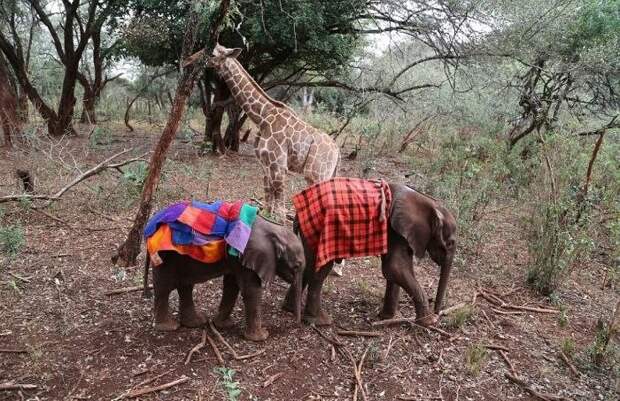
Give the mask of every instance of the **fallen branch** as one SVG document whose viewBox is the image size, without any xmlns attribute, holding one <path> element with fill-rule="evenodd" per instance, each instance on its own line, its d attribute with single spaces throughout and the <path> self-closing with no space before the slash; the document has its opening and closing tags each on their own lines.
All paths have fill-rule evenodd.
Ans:
<svg viewBox="0 0 620 401">
<path fill-rule="evenodd" d="M 485 348 L 493 350 L 498 350 L 506 352 L 509 352 L 508 348 L 506 348 L 506 347 L 494 344 L 487 344 L 483 346 L 485 347 Z"/>
<path fill-rule="evenodd" d="M 190 361 L 193 354 L 197 352 L 201 349 L 206 345 L 206 334 L 207 336 L 206 330 L 203 329 L 202 334 L 201 342 L 195 345 L 189 352 L 185 360 L 185 365 L 187 365 Z"/>
<path fill-rule="evenodd" d="M 171 373 L 176 369 L 174 368 L 172 368 L 160 374 L 148 379 L 146 379 L 135 386 L 133 387 L 139 387 L 144 386 L 157 380 Z"/>
<path fill-rule="evenodd" d="M 281 372 L 279 372 L 269 377 L 262 385 L 263 388 L 265 388 L 271 385 L 272 384 L 285 373 Z"/>
<path fill-rule="evenodd" d="M 38 385 L 28 384 L 21 384 L 9 382 L 8 383 L 4 383 L 0 384 L 0 391 L 17 390 L 26 390 L 37 389 Z"/>
<path fill-rule="evenodd" d="M 559 353 L 560 357 L 565 363 L 569 368 L 571 371 L 575 376 L 579 376 L 579 373 L 575 366 L 571 363 L 569 359 L 562 350 Z"/>
<path fill-rule="evenodd" d="M 214 352 L 220 364 L 224 366 L 225 362 L 222 356 L 220 351 L 212 338 L 204 331 L 206 335 L 206 338 Z"/>
<path fill-rule="evenodd" d="M 30 283 L 30 278 L 22 277 L 14 273 L 10 272 L 8 272 L 8 274 L 15 278 L 27 283 Z"/>
<path fill-rule="evenodd" d="M 108 296 L 133 292 L 142 290 L 145 287 L 141 286 L 132 286 L 130 287 L 126 287 L 113 290 L 104 293 L 104 295 L 108 295 Z M 148 289 L 153 289 L 152 285 L 148 287 L 150 288 Z"/>
<path fill-rule="evenodd" d="M 517 375 L 515 370 L 514 367 L 514 366 L 508 357 L 506 353 L 502 350 L 500 350 L 498 349 L 497 351 L 506 363 L 511 373 L 515 376 Z"/>
<path fill-rule="evenodd" d="M 540 393 L 533 389 L 526 383 L 521 379 L 511 373 L 505 372 L 505 377 L 514 383 L 518 385 L 534 397 L 544 401 L 563 401 L 567 398 L 559 396 L 544 393 Z"/>
<path fill-rule="evenodd" d="M 142 395 L 159 391 L 167 389 L 186 382 L 190 379 L 186 376 L 182 376 L 182 377 L 174 381 L 158 386 L 135 390 L 131 391 L 122 398 L 134 398 Z"/>
<path fill-rule="evenodd" d="M 238 355 L 234 349 L 224 338 L 215 327 L 212 321 L 209 321 L 209 325 L 211 329 L 218 339 L 229 351 L 232 355 L 235 360 L 243 360 L 255 357 L 265 352 L 265 349 L 263 349 L 253 353 L 245 355 Z"/>
<path fill-rule="evenodd" d="M 522 315 L 526 313 L 523 311 L 502 311 L 492 307 L 490 309 L 495 313 L 501 315 Z"/>
<path fill-rule="evenodd" d="M 383 334 L 379 332 L 362 331 L 348 330 L 338 330 L 335 334 L 342 336 L 348 336 L 353 337 L 357 336 L 368 337 L 379 337 Z"/>
<path fill-rule="evenodd" d="M 0 348 L 0 353 L 26 353 L 29 352 L 25 349 L 4 348 Z"/>
<path fill-rule="evenodd" d="M 111 161 L 133 150 L 134 149 L 128 149 L 117 153 L 109 157 L 95 166 L 76 177 L 68 184 L 53 194 L 29 194 L 9 195 L 0 197 L 0 203 L 25 200 L 48 200 L 47 204 L 57 200 L 65 194 L 70 189 L 82 181 L 107 169 L 115 169 L 128 164 L 138 161 L 143 161 L 148 152 L 138 157 L 115 163 L 111 163 Z"/>
<path fill-rule="evenodd" d="M 558 313 L 561 311 L 554 309 L 550 309 L 540 308 L 525 306 L 520 306 L 507 303 L 497 296 L 480 290 L 479 292 L 480 296 L 481 296 L 492 304 L 502 308 L 520 311 L 524 311 L 540 313 Z M 508 312 L 502 312 L 505 314 Z"/>
<path fill-rule="evenodd" d="M 416 323 L 417 319 L 411 318 L 393 318 L 395 319 L 390 319 L 378 321 L 371 324 L 373 326 L 383 326 L 387 325 L 404 323 L 408 323 L 416 327 L 424 329 L 429 331 L 433 331 L 438 333 L 452 340 L 452 335 L 445 331 L 436 327 L 432 326 L 423 326 Z"/>
</svg>

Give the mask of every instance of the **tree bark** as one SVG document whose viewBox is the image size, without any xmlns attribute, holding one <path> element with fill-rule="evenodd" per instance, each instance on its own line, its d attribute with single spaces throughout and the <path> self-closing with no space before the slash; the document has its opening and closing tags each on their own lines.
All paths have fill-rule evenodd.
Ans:
<svg viewBox="0 0 620 401">
<path fill-rule="evenodd" d="M 174 99 L 166 125 L 157 144 L 150 161 L 148 174 L 145 181 L 139 207 L 131 229 L 124 243 L 118 248 L 117 252 L 112 258 L 113 264 L 119 262 L 125 266 L 135 265 L 140 249 L 143 229 L 145 225 L 152 208 L 152 200 L 158 184 L 162 167 L 165 161 L 167 152 L 178 130 L 179 125 L 184 113 L 187 101 L 192 92 L 196 77 L 205 70 L 202 65 L 193 64 L 185 68 L 179 79 Z M 183 59 L 189 56 L 195 44 L 197 34 L 200 30 L 199 23 L 200 18 L 197 12 L 192 12 L 188 20 L 184 38 L 182 55 Z M 219 12 L 211 25 L 207 45 L 212 47 L 216 40 L 220 27 L 228 10 L 229 0 L 221 0 Z M 192 7 L 193 11 L 197 7 Z"/>
<path fill-rule="evenodd" d="M 242 109 L 235 103 L 233 103 L 227 107 L 228 121 L 228 126 L 227 126 L 224 138 L 224 143 L 227 149 L 237 152 L 239 151 L 240 137 L 240 132 L 241 128 L 247 117 L 247 114 L 242 114 Z"/>
<path fill-rule="evenodd" d="M 0 123 L 4 136 L 4 145 L 7 147 L 12 147 L 13 137 L 19 134 L 21 127 L 20 121 L 17 110 L 18 110 L 18 105 L 16 89 L 11 82 L 8 69 L 3 58 L 0 54 Z"/>
</svg>

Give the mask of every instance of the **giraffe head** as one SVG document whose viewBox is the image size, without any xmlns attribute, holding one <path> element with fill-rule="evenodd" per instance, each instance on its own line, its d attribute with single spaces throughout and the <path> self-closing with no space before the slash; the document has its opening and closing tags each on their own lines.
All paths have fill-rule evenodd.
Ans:
<svg viewBox="0 0 620 401">
<path fill-rule="evenodd" d="M 207 66 L 210 67 L 217 68 L 221 67 L 227 58 L 236 58 L 241 52 L 241 48 L 235 48 L 231 49 L 220 45 L 221 44 L 216 44 L 211 56 L 207 59 Z"/>
</svg>

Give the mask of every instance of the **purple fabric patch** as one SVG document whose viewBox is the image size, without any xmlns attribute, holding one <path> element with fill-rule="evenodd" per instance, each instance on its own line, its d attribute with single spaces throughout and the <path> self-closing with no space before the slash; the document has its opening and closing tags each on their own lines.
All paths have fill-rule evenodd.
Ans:
<svg viewBox="0 0 620 401">
<path fill-rule="evenodd" d="M 226 242 L 233 248 L 243 253 L 248 242 L 251 232 L 251 228 L 242 222 L 238 221 L 234 223 L 234 227 L 230 230 L 228 236 L 225 237 Z"/>
</svg>

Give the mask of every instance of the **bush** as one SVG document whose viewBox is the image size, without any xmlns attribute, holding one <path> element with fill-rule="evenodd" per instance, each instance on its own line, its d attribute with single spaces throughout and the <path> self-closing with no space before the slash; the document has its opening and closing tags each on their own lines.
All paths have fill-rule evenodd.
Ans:
<svg viewBox="0 0 620 401">
<path fill-rule="evenodd" d="M 25 238 L 24 234 L 23 229 L 18 223 L 14 225 L 6 226 L 0 226 L 0 251 L 4 254 L 10 257 L 13 257 L 18 254 L 25 243 Z"/>
<path fill-rule="evenodd" d="M 468 370 L 473 376 L 477 376 L 480 372 L 483 364 L 487 357 L 488 353 L 486 347 L 480 344 L 472 344 L 467 347 L 465 355 L 465 360 L 466 366 Z"/>
</svg>

